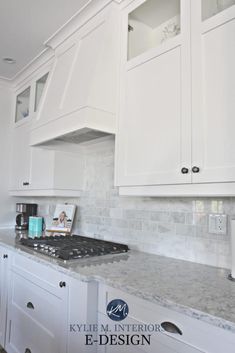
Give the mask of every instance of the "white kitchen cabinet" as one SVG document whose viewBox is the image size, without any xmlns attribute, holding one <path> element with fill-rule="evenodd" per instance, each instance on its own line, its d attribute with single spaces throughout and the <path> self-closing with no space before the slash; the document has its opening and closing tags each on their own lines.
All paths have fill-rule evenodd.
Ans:
<svg viewBox="0 0 235 353">
<path fill-rule="evenodd" d="M 52 69 L 41 105 L 38 110 L 37 116 L 32 125 L 31 138 L 31 144 L 36 145 L 69 134 L 78 132 L 77 136 L 78 140 L 81 134 L 88 132 L 93 133 L 95 138 L 108 133 L 115 133 L 117 84 L 119 38 L 118 13 L 115 5 L 111 4 L 93 17 L 59 45 L 54 46 L 53 41 L 48 43 L 55 52 L 55 61 Z"/>
<path fill-rule="evenodd" d="M 35 119 L 35 115 L 40 105 L 40 101 L 43 96 L 47 78 L 49 67 L 46 67 L 28 82 L 31 88 L 31 98 L 29 104 L 29 116 L 14 123 L 12 131 L 11 171 L 10 176 L 10 183 L 9 187 L 11 195 L 16 196 L 79 196 L 83 186 L 83 171 L 84 165 L 83 152 L 82 148 L 75 147 L 61 149 L 55 146 L 43 149 L 39 147 L 30 147 L 30 132 L 32 123 Z M 22 91 L 21 87 L 16 93 L 17 98 L 20 95 L 17 93 Z"/>
<path fill-rule="evenodd" d="M 193 126 L 192 133 L 192 165 L 200 167 L 199 173 L 192 173 L 192 183 L 227 182 L 235 182 L 235 141 L 234 137 L 235 125 L 234 115 L 235 109 L 235 69 L 234 65 L 235 59 L 235 1 L 213 1 L 203 0 L 201 1 L 192 1 L 192 115 L 192 122 Z M 217 3 L 214 9 L 213 3 Z"/>
<path fill-rule="evenodd" d="M 72 277 L 68 276 L 62 271 L 51 268 L 49 263 L 36 261 L 19 253 L 14 255 L 11 265 L 10 271 L 7 320 L 6 343 L 6 349 L 7 353 L 77 353 L 78 351 L 82 353 L 94 353 L 93 346 L 92 348 L 85 346 L 85 333 L 77 331 L 77 325 L 96 324 L 97 320 L 98 291 L 96 281 L 84 282 Z M 75 326 L 75 330 L 71 329 L 70 325 Z"/>
<path fill-rule="evenodd" d="M 26 144 L 26 157 L 30 156 L 24 160 L 21 166 L 19 151 L 16 147 L 16 153 L 13 159 L 13 167 L 14 173 L 12 173 L 11 179 L 10 194 L 14 196 L 80 196 L 81 191 L 83 188 L 83 170 L 84 166 L 83 151 L 77 152 L 71 152 L 42 149 L 30 146 Z M 18 163 L 14 164 L 17 159 Z"/>
<path fill-rule="evenodd" d="M 204 322 L 151 302 L 134 296 L 122 291 L 103 285 L 99 285 L 99 301 L 98 305 L 99 319 L 100 324 L 108 324 L 111 331 L 106 334 L 140 334 L 151 335 L 150 340 L 150 345 L 138 346 L 128 346 L 128 352 L 165 353 L 219 353 L 223 352 L 230 353 L 234 353 L 235 334 L 228 331 Z M 106 312 L 107 304 L 112 300 L 118 298 L 123 300 L 128 304 L 129 310 L 129 314 L 123 321 L 115 322 L 108 318 Z M 135 331 L 127 331 L 127 326 L 132 324 L 137 325 L 160 325 L 165 322 L 173 324 L 178 328 L 178 333 L 172 333 L 167 331 L 155 332 L 136 332 L 138 326 L 135 326 Z M 98 353 L 116 352 L 120 352 L 122 347 L 99 346 Z M 126 325 L 126 331 L 119 330 L 119 332 L 112 330 L 114 324 Z"/>
<path fill-rule="evenodd" d="M 27 120 L 25 123 L 19 126 L 13 128 L 12 135 L 12 141 L 11 162 L 10 185 L 10 190 L 23 190 L 29 188 L 30 174 L 30 170 L 31 150 L 29 147 L 29 138 L 30 124 Z"/>
<path fill-rule="evenodd" d="M 171 14 L 177 14 L 180 7 L 180 16 L 176 16 L 175 26 L 168 26 L 168 31 L 163 30 L 164 41 L 159 42 L 159 32 L 157 39 L 145 29 L 147 24 L 152 34 L 153 20 L 157 16 L 157 11 L 153 12 L 152 1 L 146 2 L 142 10 L 142 1 L 135 1 L 127 8 L 123 8 L 123 42 L 121 66 L 121 93 L 116 155 L 116 185 L 120 186 L 120 195 L 143 195 L 148 196 L 169 195 L 216 195 L 223 196 L 235 195 L 235 141 L 233 135 L 235 127 L 233 116 L 235 109 L 235 71 L 234 67 L 235 55 L 235 10 L 234 1 L 181 1 L 178 7 L 171 2 Z M 169 7 L 165 1 L 165 13 L 160 1 L 154 1 L 155 6 L 159 6 L 159 14 L 168 13 L 169 18 Z M 144 29 L 137 26 L 137 33 L 130 46 L 130 38 L 134 36 L 135 26 L 141 19 Z M 127 35 L 128 22 L 131 26 Z"/>
<path fill-rule="evenodd" d="M 1 345 L 4 349 L 5 348 L 6 336 L 7 314 L 7 300 L 8 290 L 9 272 L 9 268 L 10 254 L 9 250 L 5 249 L 4 247 L 0 246 L 0 347 Z"/>
<path fill-rule="evenodd" d="M 191 148 L 190 144 L 191 126 L 188 117 L 190 113 L 190 95 L 188 90 L 190 79 L 190 25 L 189 21 L 190 13 L 189 1 L 155 1 L 149 0 L 145 2 L 134 1 L 123 13 L 122 74 L 121 97 L 119 124 L 117 138 L 117 168 L 116 181 L 119 186 L 147 185 L 181 183 L 191 183 L 191 177 L 187 170 L 191 162 Z M 151 42 L 143 52 L 143 45 L 137 49 L 137 41 Z M 128 24 L 132 28 L 127 35 Z M 146 28 L 148 28 L 148 40 L 146 39 Z M 145 30 L 139 33 L 141 25 Z M 180 171 L 185 168 L 186 174 Z M 167 34 L 167 29 L 172 32 Z"/>
<path fill-rule="evenodd" d="M 12 264 L 11 271 L 10 291 L 8 300 L 7 331 L 6 349 L 8 353 L 26 353 L 39 353 L 41 352 L 62 353 L 66 352 L 67 333 L 67 306 L 68 290 L 65 277 L 60 273 L 29 260 L 20 255 L 16 255 Z"/>
</svg>

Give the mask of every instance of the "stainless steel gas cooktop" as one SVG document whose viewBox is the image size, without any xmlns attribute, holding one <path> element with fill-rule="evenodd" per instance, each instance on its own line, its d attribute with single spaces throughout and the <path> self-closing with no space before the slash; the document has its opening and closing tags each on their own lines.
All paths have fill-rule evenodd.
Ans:
<svg viewBox="0 0 235 353">
<path fill-rule="evenodd" d="M 114 254 L 125 253 L 129 250 L 127 245 L 96 239 L 91 238 L 78 235 L 73 235 L 71 236 L 57 236 L 34 238 L 35 239 L 27 238 L 22 238 L 20 241 L 21 245 L 31 248 L 33 248 L 33 250 L 43 254 L 64 260 L 78 259 L 104 255 L 110 254 Z"/>
</svg>

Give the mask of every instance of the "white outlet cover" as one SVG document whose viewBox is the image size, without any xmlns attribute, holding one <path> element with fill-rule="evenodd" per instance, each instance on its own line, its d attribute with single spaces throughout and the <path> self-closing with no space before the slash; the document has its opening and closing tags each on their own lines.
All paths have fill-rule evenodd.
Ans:
<svg viewBox="0 0 235 353">
<path fill-rule="evenodd" d="M 227 232 L 227 215 L 223 214 L 210 214 L 209 217 L 209 233 L 216 234 L 226 234 Z"/>
</svg>

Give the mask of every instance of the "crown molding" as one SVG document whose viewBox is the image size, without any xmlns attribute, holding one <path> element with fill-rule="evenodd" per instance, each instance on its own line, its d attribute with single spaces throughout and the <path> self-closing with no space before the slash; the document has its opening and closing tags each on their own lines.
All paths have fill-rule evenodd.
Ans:
<svg viewBox="0 0 235 353">
<path fill-rule="evenodd" d="M 45 45 L 45 49 L 41 52 L 11 78 L 1 77 L 0 75 L 0 82 L 1 86 L 7 87 L 5 86 L 16 88 L 24 84 L 27 80 L 31 78 L 33 74 L 37 72 L 40 68 L 48 64 L 53 61 L 54 57 L 54 50 L 62 43 L 68 38 L 74 34 L 77 30 L 83 26 L 93 17 L 101 11 L 110 4 L 114 4 L 112 5 L 117 6 L 124 0 L 90 0 L 77 12 L 61 27 L 46 41 L 43 44 Z"/>
<path fill-rule="evenodd" d="M 49 48 L 46 48 L 40 53 L 32 60 L 21 70 L 12 78 L 11 82 L 12 82 L 14 87 L 20 86 L 21 85 L 26 81 L 31 78 L 36 73 L 44 66 L 48 64 L 53 61 L 54 57 L 54 51 Z"/>
<path fill-rule="evenodd" d="M 77 30 L 83 26 L 93 17 L 98 13 L 103 10 L 106 6 L 115 2 L 112 0 L 91 0 L 85 5 L 77 12 L 61 27 L 46 41 L 44 43 L 45 46 L 50 48 L 55 49 L 68 38 L 74 34 Z"/>
</svg>

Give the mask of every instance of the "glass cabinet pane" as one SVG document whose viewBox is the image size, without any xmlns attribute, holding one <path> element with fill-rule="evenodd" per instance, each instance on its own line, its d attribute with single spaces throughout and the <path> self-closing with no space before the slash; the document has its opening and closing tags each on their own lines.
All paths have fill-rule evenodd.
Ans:
<svg viewBox="0 0 235 353">
<path fill-rule="evenodd" d="M 46 74 L 36 81 L 36 87 L 35 96 L 34 111 L 36 112 L 42 95 L 48 76 L 49 73 L 46 73 Z"/>
<path fill-rule="evenodd" d="M 16 103 L 16 107 L 15 122 L 17 122 L 26 118 L 29 116 L 29 111 L 30 93 L 30 87 L 29 87 L 26 89 L 18 95 L 17 94 Z"/>
<path fill-rule="evenodd" d="M 180 33 L 180 0 L 147 0 L 141 5 L 129 14 L 128 19 L 128 60 L 161 44 Z"/>
<path fill-rule="evenodd" d="M 226 9 L 235 4 L 235 0 L 202 0 L 202 20 L 205 20 L 209 18 Z"/>
</svg>

